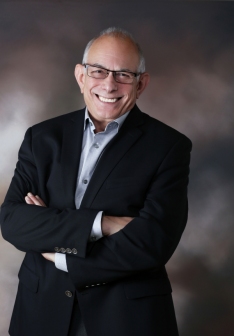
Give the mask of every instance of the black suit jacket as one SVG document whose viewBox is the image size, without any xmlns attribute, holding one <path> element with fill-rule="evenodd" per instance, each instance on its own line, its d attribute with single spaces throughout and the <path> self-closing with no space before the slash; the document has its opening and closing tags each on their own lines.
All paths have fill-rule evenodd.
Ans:
<svg viewBox="0 0 234 336">
<path fill-rule="evenodd" d="M 191 144 L 190 140 L 180 133 L 143 113 L 135 106 L 126 119 L 119 132 L 107 146 L 100 158 L 79 209 L 75 209 L 74 199 L 84 125 L 84 110 L 74 112 L 37 124 L 28 130 L 19 152 L 19 160 L 1 211 L 1 224 L 3 237 L 19 249 L 26 252 L 25 258 L 19 272 L 19 287 L 10 327 L 10 335 L 15 336 L 66 336 L 68 331 L 75 294 L 77 294 L 81 312 L 89 336 L 108 336 L 177 335 L 177 331 L 171 295 L 171 288 L 164 266 L 173 253 L 179 241 L 187 220 L 187 190 Z M 92 243 L 88 242 L 93 222 L 99 210 L 104 210 L 107 215 L 136 217 L 124 229 L 115 234 Z M 67 255 L 68 273 L 58 270 L 53 264 L 42 257 L 41 252 L 53 252 L 64 247 Z M 46 208 L 25 204 L 24 196 L 30 191 L 41 196 L 48 207 Z"/>
</svg>

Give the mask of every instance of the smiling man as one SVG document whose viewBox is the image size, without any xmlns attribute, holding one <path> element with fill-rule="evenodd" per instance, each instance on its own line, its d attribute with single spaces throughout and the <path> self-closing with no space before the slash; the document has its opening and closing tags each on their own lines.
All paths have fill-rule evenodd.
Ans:
<svg viewBox="0 0 234 336">
<path fill-rule="evenodd" d="M 93 42 L 84 56 L 83 63 L 76 66 L 75 73 L 76 78 L 81 90 L 84 95 L 84 99 L 89 112 L 100 130 L 103 131 L 106 125 L 132 109 L 136 101 L 147 85 L 149 81 L 149 74 L 144 71 L 144 64 L 141 59 L 142 57 L 139 47 L 129 38 L 120 35 L 119 33 L 118 38 L 112 36 L 104 35 L 100 37 Z"/>
<path fill-rule="evenodd" d="M 165 266 L 178 244 L 187 221 L 187 191 L 191 142 L 182 134 L 140 111 L 135 103 L 149 82 L 149 75 L 145 70 L 145 64 L 141 49 L 129 33 L 118 28 L 109 28 L 88 43 L 84 53 L 83 63 L 76 66 L 75 75 L 86 104 L 86 108 L 35 125 L 28 130 L 19 152 L 19 157 L 14 176 L 2 207 L 1 224 L 3 237 L 26 254 L 19 272 L 19 286 L 9 332 L 11 336 L 115 336 L 177 336 L 178 332 L 171 294 L 171 287 L 166 273 Z"/>
</svg>

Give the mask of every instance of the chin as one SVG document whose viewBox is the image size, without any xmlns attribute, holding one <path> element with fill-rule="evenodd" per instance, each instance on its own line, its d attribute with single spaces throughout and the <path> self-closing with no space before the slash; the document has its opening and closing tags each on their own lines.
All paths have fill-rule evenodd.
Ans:
<svg viewBox="0 0 234 336">
<path fill-rule="evenodd" d="M 114 119 L 118 118 L 121 114 L 121 110 L 117 109 L 103 108 L 105 109 L 97 110 L 95 111 L 99 111 L 95 114 L 101 118 L 108 119 Z"/>
</svg>

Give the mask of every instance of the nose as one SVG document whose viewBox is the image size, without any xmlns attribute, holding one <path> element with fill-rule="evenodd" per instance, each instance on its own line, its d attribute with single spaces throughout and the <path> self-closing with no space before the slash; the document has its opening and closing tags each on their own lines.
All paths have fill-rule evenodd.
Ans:
<svg viewBox="0 0 234 336">
<path fill-rule="evenodd" d="M 102 88 L 107 92 L 109 93 L 117 90 L 118 89 L 118 85 L 114 78 L 112 71 L 111 73 L 110 71 L 108 75 L 104 80 L 103 78 L 102 84 Z"/>
</svg>

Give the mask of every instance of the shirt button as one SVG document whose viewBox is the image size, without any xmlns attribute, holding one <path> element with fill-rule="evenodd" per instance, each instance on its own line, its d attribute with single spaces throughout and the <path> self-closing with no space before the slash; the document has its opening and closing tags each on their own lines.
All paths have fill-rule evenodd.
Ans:
<svg viewBox="0 0 234 336">
<path fill-rule="evenodd" d="M 60 252 L 65 253 L 66 251 L 66 249 L 62 247 L 60 250 Z"/>
<path fill-rule="evenodd" d="M 99 144 L 97 142 L 96 144 L 95 142 L 94 147 L 98 149 L 99 148 Z"/>
<path fill-rule="evenodd" d="M 65 290 L 65 295 L 68 297 L 72 297 L 73 294 L 71 294 L 73 293 L 67 290 L 66 292 Z"/>
<path fill-rule="evenodd" d="M 84 179 L 86 180 L 83 180 L 83 183 L 86 184 L 88 183 L 88 180 Z"/>
<path fill-rule="evenodd" d="M 72 253 L 72 250 L 69 248 L 67 248 L 66 251 L 69 255 L 70 254 Z"/>
</svg>

